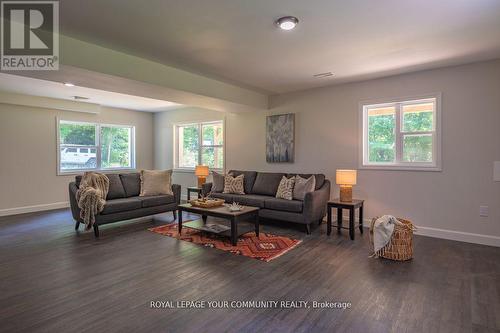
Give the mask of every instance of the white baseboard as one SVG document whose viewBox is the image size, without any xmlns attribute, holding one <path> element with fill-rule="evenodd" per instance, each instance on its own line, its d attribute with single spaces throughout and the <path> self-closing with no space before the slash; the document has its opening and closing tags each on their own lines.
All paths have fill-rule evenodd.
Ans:
<svg viewBox="0 0 500 333">
<path fill-rule="evenodd" d="M 57 203 L 44 204 L 29 206 L 20 207 L 4 209 L 0 209 L 0 216 L 7 216 L 28 213 L 42 211 L 58 209 L 65 208 L 69 207 L 69 202 L 55 202 Z"/>
<path fill-rule="evenodd" d="M 491 246 L 500 247 L 500 237 L 496 236 L 492 236 L 480 234 L 456 231 L 451 230 L 420 226 L 416 226 L 417 230 L 416 229 L 415 234 L 421 236 L 437 238 L 457 241 L 478 244 Z M 368 218 L 363 219 L 363 228 L 370 228 L 371 223 L 372 219 Z M 348 226 L 348 218 L 343 217 L 343 226 Z M 336 216 L 334 215 L 333 223 L 336 223 Z M 356 217 L 355 223 L 358 224 L 358 220 Z"/>
<path fill-rule="evenodd" d="M 417 226 L 417 230 L 415 234 L 423 236 L 433 237 L 438 238 L 458 241 L 479 244 L 500 247 L 500 237 L 496 236 L 492 236 L 480 234 L 456 231 L 427 227 L 421 227 Z"/>
</svg>

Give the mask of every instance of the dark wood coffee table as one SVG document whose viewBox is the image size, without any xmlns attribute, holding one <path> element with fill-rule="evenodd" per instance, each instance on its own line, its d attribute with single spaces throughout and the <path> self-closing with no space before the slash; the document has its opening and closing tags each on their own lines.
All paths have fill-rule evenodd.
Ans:
<svg viewBox="0 0 500 333">
<path fill-rule="evenodd" d="M 212 208 L 207 208 L 195 207 L 188 203 L 189 204 L 182 204 L 178 206 L 179 213 L 178 218 L 178 228 L 179 234 L 181 234 L 183 225 L 190 228 L 213 233 L 220 235 L 229 236 L 233 246 L 237 245 L 237 237 L 254 229 L 257 237 L 259 236 L 259 215 L 258 217 L 259 208 L 255 207 L 243 206 L 242 211 L 230 212 L 228 208 L 224 206 Z M 219 218 L 230 221 L 230 230 L 227 230 L 218 232 L 207 230 L 206 225 L 208 216 Z M 188 212 L 201 215 L 202 219 L 183 223 L 183 212 Z M 253 217 L 253 228 L 248 229 L 248 223 L 246 226 L 240 223 L 244 221 L 251 221 Z M 225 225 L 224 223 L 216 222 L 215 224 Z"/>
</svg>

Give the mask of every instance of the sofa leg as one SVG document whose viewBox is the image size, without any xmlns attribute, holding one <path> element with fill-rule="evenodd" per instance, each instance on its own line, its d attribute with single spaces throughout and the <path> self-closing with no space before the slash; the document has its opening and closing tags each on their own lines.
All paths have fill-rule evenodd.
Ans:
<svg viewBox="0 0 500 333">
<path fill-rule="evenodd" d="M 310 224 L 306 224 L 305 227 L 306 225 L 306 234 L 310 235 L 311 233 L 311 231 Z"/>
<path fill-rule="evenodd" d="M 80 222 L 78 221 L 76 221 L 75 228 L 75 230 L 78 230 L 79 228 Z"/>
<path fill-rule="evenodd" d="M 99 229 L 97 224 L 94 224 L 93 226 L 95 238 L 98 238 L 99 236 Z"/>
<path fill-rule="evenodd" d="M 177 220 L 177 211 L 175 210 L 171 211 L 173 212 L 173 216 L 174 220 Z"/>
</svg>

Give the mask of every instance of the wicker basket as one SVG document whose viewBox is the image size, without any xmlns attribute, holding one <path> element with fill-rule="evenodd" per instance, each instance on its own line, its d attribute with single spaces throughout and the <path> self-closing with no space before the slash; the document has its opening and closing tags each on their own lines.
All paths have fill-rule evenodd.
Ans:
<svg viewBox="0 0 500 333">
<path fill-rule="evenodd" d="M 225 201 L 222 199 L 211 199 L 203 201 L 199 199 L 195 199 L 189 201 L 190 204 L 195 207 L 206 208 L 210 208 L 219 207 L 223 205 Z"/>
<path fill-rule="evenodd" d="M 405 261 L 413 258 L 413 231 L 416 230 L 412 222 L 401 218 L 396 218 L 404 225 L 396 225 L 391 239 L 389 243 L 383 248 L 379 251 L 378 256 L 388 259 L 392 260 L 401 261 Z M 370 231 L 370 241 L 373 246 L 373 226 L 377 218 L 374 218 L 372 221 Z"/>
</svg>

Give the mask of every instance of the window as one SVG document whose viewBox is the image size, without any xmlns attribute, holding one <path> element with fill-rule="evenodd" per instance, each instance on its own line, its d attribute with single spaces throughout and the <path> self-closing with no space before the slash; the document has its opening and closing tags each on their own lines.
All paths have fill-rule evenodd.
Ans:
<svg viewBox="0 0 500 333">
<path fill-rule="evenodd" d="M 92 123 L 66 121 L 60 120 L 58 123 L 58 159 L 59 173 L 65 173 L 79 171 L 92 170 L 130 169 L 135 167 L 134 154 L 134 126 L 112 125 L 108 125 Z"/>
<path fill-rule="evenodd" d="M 196 165 L 207 165 L 211 169 L 216 169 L 220 170 L 224 168 L 224 133 L 222 121 L 202 123 L 175 125 L 176 138 L 175 143 L 176 147 L 175 152 L 175 167 L 179 169 L 194 169 Z"/>
<path fill-rule="evenodd" d="M 428 97 L 410 100 L 402 100 L 388 103 L 368 104 L 363 104 L 361 108 L 363 123 L 362 131 L 363 135 L 362 152 L 362 163 L 361 168 L 387 169 L 436 170 L 440 170 L 440 131 L 439 96 Z"/>
</svg>

